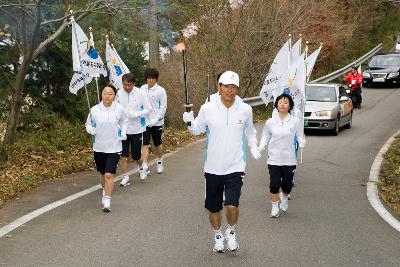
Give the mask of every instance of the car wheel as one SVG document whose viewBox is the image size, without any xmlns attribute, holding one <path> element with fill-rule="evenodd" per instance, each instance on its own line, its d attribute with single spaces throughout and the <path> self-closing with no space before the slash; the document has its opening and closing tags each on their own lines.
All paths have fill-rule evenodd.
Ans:
<svg viewBox="0 0 400 267">
<path fill-rule="evenodd" d="M 345 128 L 350 129 L 352 126 L 352 115 L 353 113 L 350 114 L 350 120 L 349 118 L 348 124 L 346 124 Z"/>
<path fill-rule="evenodd" d="M 339 124 L 340 122 L 338 118 L 336 118 L 335 123 L 334 129 L 332 130 L 332 134 L 335 136 L 337 136 L 339 132 Z"/>
</svg>

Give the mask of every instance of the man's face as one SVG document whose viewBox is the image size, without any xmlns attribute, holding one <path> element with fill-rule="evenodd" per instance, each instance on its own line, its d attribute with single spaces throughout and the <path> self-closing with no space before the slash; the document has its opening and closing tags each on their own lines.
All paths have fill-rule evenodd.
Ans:
<svg viewBox="0 0 400 267">
<path fill-rule="evenodd" d="M 154 77 L 147 77 L 146 80 L 148 87 L 149 88 L 153 87 L 157 82 L 156 78 Z"/>
<path fill-rule="evenodd" d="M 130 82 L 126 81 L 121 82 L 123 83 L 123 89 L 128 93 L 130 93 L 133 89 L 134 85 L 135 84 Z"/>
<path fill-rule="evenodd" d="M 357 69 L 352 69 L 352 73 L 355 74 L 357 74 Z"/>
<path fill-rule="evenodd" d="M 233 102 L 238 92 L 238 87 L 235 85 L 226 85 L 220 84 L 220 88 L 219 93 L 220 91 L 221 99 L 222 101 Z"/>
</svg>

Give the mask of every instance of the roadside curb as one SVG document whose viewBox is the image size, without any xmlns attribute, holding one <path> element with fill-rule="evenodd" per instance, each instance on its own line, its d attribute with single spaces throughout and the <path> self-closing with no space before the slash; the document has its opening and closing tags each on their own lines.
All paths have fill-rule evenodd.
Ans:
<svg viewBox="0 0 400 267">
<path fill-rule="evenodd" d="M 98 184 L 79 192 L 66 197 L 44 206 L 29 213 L 0 228 L 0 238 L 1 238 L 22 225 L 43 214 L 58 207 L 68 203 L 74 200 L 91 193 L 96 191 L 102 188 L 100 184 Z M 187 148 L 202 142 L 206 139 L 203 137 L 197 140 L 196 140 L 176 149 L 175 150 L 164 155 L 163 158 L 168 158 L 181 151 Z M 114 183 L 123 179 L 123 175 L 119 175 L 114 178 Z M 137 173 L 137 169 L 135 168 L 127 172 L 129 175 Z M 156 159 L 149 162 L 149 166 L 155 165 Z"/>
<path fill-rule="evenodd" d="M 367 196 L 369 201 L 371 205 L 375 210 L 385 221 L 399 232 L 400 232 L 400 222 L 393 216 L 385 208 L 382 204 L 379 198 L 377 186 L 376 184 L 379 180 L 379 176 L 382 163 L 384 158 L 384 154 L 387 152 L 391 145 L 394 141 L 396 136 L 400 134 L 400 129 L 395 134 L 391 136 L 381 148 L 376 157 L 371 167 L 369 178 L 367 185 Z"/>
</svg>

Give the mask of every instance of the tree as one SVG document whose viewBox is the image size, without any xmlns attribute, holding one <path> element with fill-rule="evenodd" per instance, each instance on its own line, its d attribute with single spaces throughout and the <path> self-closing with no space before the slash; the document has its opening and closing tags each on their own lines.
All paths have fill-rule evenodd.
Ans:
<svg viewBox="0 0 400 267">
<path fill-rule="evenodd" d="M 69 24 L 68 18 L 72 15 L 69 11 L 71 7 L 68 0 L 57 1 L 31 0 L 20 0 L 18 1 L 0 1 L 0 15 L 3 21 L 10 25 L 7 33 L 12 34 L 8 38 L 10 44 L 17 48 L 19 57 L 15 70 L 16 75 L 14 81 L 9 83 L 13 85 L 12 100 L 12 104 L 4 140 L 4 144 L 13 144 L 15 140 L 17 126 L 21 109 L 23 98 L 25 79 L 33 60 L 46 50 L 48 46 L 52 43 L 62 34 Z M 121 0 L 108 1 L 106 0 L 99 0 L 80 3 L 82 7 L 75 12 L 76 22 L 96 11 L 115 12 L 115 7 L 122 8 L 125 6 L 125 1 Z M 53 29 L 49 33 L 45 33 L 43 29 Z M 52 16 L 56 12 L 56 19 Z"/>
</svg>

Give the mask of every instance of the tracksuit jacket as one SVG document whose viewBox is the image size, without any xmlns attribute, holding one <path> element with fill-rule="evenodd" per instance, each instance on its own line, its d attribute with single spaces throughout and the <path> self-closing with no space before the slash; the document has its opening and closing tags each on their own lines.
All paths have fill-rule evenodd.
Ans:
<svg viewBox="0 0 400 267">
<path fill-rule="evenodd" d="M 102 102 L 92 107 L 85 124 L 87 133 L 88 132 L 89 134 L 91 126 L 95 128 L 95 139 L 93 145 L 93 151 L 97 152 L 110 153 L 116 153 L 122 151 L 122 145 L 120 137 L 126 135 L 126 118 L 125 113 L 122 106 L 114 101 L 110 107 L 105 107 Z"/>
<path fill-rule="evenodd" d="M 136 134 L 143 133 L 146 129 L 145 118 L 151 111 L 151 106 L 147 98 L 144 94 L 143 91 L 136 87 L 134 87 L 132 91 L 128 93 L 123 89 L 118 90 L 116 100 L 116 102 L 120 103 L 123 107 L 127 118 L 127 127 L 126 134 Z"/>
<path fill-rule="evenodd" d="M 246 157 L 245 136 L 246 136 L 249 147 L 257 146 L 256 131 L 253 124 L 253 119 L 252 108 L 247 104 L 241 101 L 236 98 L 233 104 L 230 108 L 226 108 L 218 96 L 215 101 L 208 102 L 201 106 L 199 113 L 188 129 L 192 134 L 197 135 L 206 132 L 206 146 L 204 172 L 217 175 L 224 175 L 236 172 L 245 172 L 247 156 Z"/>
<path fill-rule="evenodd" d="M 300 120 L 296 117 L 289 114 L 282 120 L 280 119 L 278 111 L 271 118 L 267 120 L 262 133 L 262 136 L 259 147 L 261 150 L 268 146 L 268 158 L 267 162 L 269 165 L 286 166 L 290 166 L 297 165 L 297 153 L 296 149 L 297 145 L 302 143 L 303 141 L 301 137 L 302 129 Z"/>
<path fill-rule="evenodd" d="M 147 117 L 146 115 L 146 120 L 155 119 L 158 121 L 152 126 L 163 126 L 164 124 L 164 117 L 166 112 L 167 106 L 167 95 L 165 89 L 156 83 L 153 87 L 149 88 L 147 84 L 142 85 L 140 89 L 148 99 L 151 107 L 151 111 L 149 115 Z"/>
</svg>

